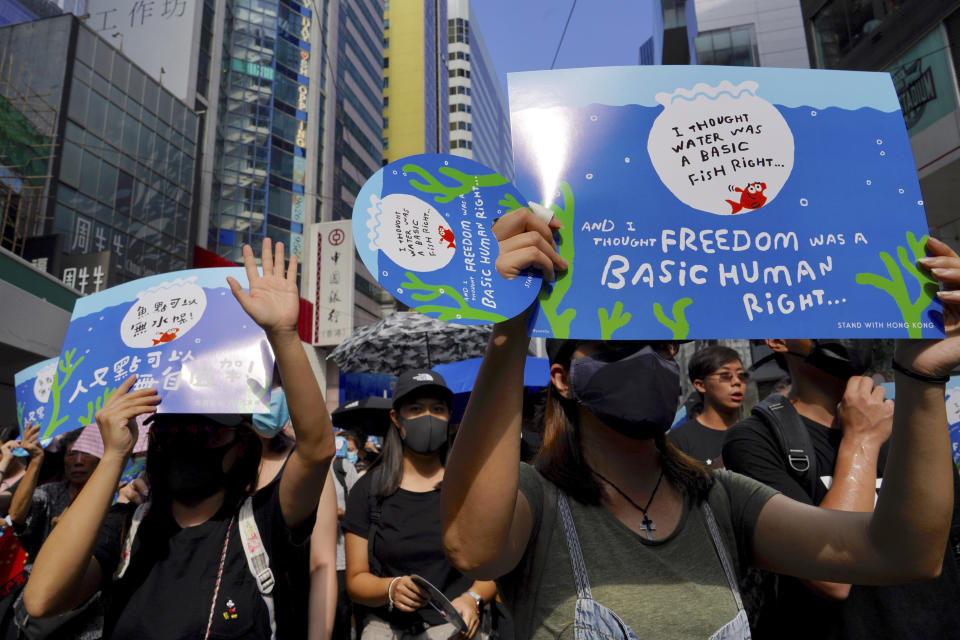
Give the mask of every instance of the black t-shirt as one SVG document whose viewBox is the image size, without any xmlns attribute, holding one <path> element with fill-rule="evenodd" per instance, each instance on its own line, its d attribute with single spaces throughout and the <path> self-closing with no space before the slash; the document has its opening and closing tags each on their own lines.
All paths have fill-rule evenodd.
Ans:
<svg viewBox="0 0 960 640">
<path fill-rule="evenodd" d="M 770 638 L 811 638 L 862 639 L 939 638 L 958 637 L 960 631 L 960 572 L 953 546 L 960 536 L 960 482 L 954 477 L 955 501 L 951 527 L 951 542 L 946 549 L 941 576 L 935 580 L 905 585 L 881 587 L 853 586 L 845 602 L 829 601 L 815 595 L 798 580 L 780 575 L 777 595 L 765 620 L 773 625 L 768 629 Z M 803 417 L 815 452 L 817 475 L 815 494 L 812 498 L 788 470 L 784 454 L 770 429 L 757 418 L 751 416 L 728 430 L 723 447 L 723 459 L 727 469 L 752 477 L 780 491 L 789 497 L 808 504 L 820 504 L 831 485 L 842 432 Z M 882 478 L 887 449 L 883 446 L 878 463 L 878 478 Z"/>
<path fill-rule="evenodd" d="M 672 444 L 684 453 L 703 463 L 707 466 L 716 469 L 724 468 L 722 458 L 722 449 L 723 441 L 726 430 L 720 430 L 709 428 L 695 419 L 687 421 L 668 432 L 668 437 Z"/>
<path fill-rule="evenodd" d="M 108 515 L 94 552 L 103 572 L 108 605 L 105 638 L 115 639 L 158 640 L 204 638 L 228 527 L 233 517 L 217 599 L 214 607 L 210 638 L 268 638 L 270 634 L 269 615 L 243 551 L 238 519 L 239 508 L 224 507 L 206 523 L 181 529 L 169 513 L 153 508 L 141 523 L 132 549 L 130 565 L 120 582 L 111 582 L 122 551 L 122 532 L 128 528 L 134 505 L 117 505 Z M 289 529 L 284 522 L 279 499 L 279 481 L 275 481 L 259 491 L 253 498 L 254 517 L 276 581 L 274 589 L 278 638 L 301 638 L 306 636 L 306 599 L 297 595 L 309 585 L 309 539 L 314 523 L 313 517 L 295 529 Z"/>
<path fill-rule="evenodd" d="M 472 581 L 453 567 L 445 556 L 442 545 L 442 518 L 439 488 L 432 491 L 419 493 L 400 489 L 382 500 L 380 520 L 371 540 L 370 535 L 371 524 L 370 513 L 371 506 L 370 489 L 373 471 L 366 474 L 358 480 L 349 494 L 343 526 L 346 531 L 367 539 L 381 568 L 380 577 L 399 576 L 417 574 L 429 581 L 451 600 L 461 595 L 471 587 Z M 397 628 L 403 629 L 422 623 L 432 626 L 446 623 L 445 619 L 428 605 L 415 612 L 407 613 L 394 609 L 391 613 L 387 607 L 373 608 L 373 613 Z"/>
</svg>

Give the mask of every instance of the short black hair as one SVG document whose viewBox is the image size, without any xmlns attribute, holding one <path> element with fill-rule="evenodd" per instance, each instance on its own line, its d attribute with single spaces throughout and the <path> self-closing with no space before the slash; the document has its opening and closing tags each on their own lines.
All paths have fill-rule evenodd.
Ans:
<svg viewBox="0 0 960 640">
<path fill-rule="evenodd" d="M 688 365 L 688 375 L 691 382 L 700 379 L 700 381 L 726 364 L 733 361 L 741 361 L 740 354 L 735 350 L 726 346 L 716 345 L 711 345 L 694 353 Z"/>
</svg>

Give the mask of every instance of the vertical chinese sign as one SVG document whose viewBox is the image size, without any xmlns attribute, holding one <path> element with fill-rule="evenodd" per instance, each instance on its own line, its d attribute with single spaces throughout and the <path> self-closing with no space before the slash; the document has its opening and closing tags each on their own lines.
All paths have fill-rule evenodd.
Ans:
<svg viewBox="0 0 960 640">
<path fill-rule="evenodd" d="M 316 271 L 313 275 L 313 288 L 304 293 L 313 297 L 313 327 L 312 342 L 314 346 L 329 346 L 338 344 L 350 334 L 353 328 L 354 284 L 355 271 L 353 235 L 349 219 L 316 224 L 311 235 L 312 250 L 316 252 Z"/>
<path fill-rule="evenodd" d="M 308 137 L 307 133 L 309 102 L 309 65 L 311 52 L 310 35 L 312 14 L 309 5 L 310 0 L 304 0 L 299 8 L 299 31 L 296 35 L 299 48 L 299 67 L 295 79 L 297 86 L 297 107 L 296 114 L 297 128 L 294 147 L 291 216 L 292 226 L 289 246 L 292 253 L 302 260 L 303 254 L 303 236 L 301 232 L 305 219 L 304 213 L 305 183 L 307 160 Z M 281 68 L 277 68 L 280 73 L 285 71 Z M 291 22 L 295 19 L 291 13 Z"/>
</svg>

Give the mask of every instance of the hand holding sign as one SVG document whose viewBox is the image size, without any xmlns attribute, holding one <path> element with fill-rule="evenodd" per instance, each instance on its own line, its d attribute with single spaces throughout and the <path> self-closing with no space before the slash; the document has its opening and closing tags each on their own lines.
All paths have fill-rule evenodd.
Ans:
<svg viewBox="0 0 960 640">
<path fill-rule="evenodd" d="M 554 281 L 554 269 L 565 271 L 568 267 L 567 263 L 559 254 L 551 231 L 560 229 L 563 225 L 554 217 L 547 223 L 529 208 L 520 208 L 508 213 L 498 220 L 493 230 L 500 246 L 500 254 L 496 261 L 496 269 L 501 276 L 512 280 L 532 266 L 537 267 L 548 281 Z"/>
<path fill-rule="evenodd" d="M 156 412 L 160 397 L 157 393 L 157 389 L 151 387 L 130 391 L 137 379 L 135 374 L 126 379 L 108 399 L 100 410 L 96 412 L 95 417 L 104 445 L 104 456 L 111 454 L 118 454 L 125 458 L 130 455 L 138 436 L 138 428 L 135 420 L 137 416 Z"/>
<path fill-rule="evenodd" d="M 22 438 L 19 442 L 19 446 L 24 450 L 31 459 L 43 456 L 43 449 L 39 443 L 38 438 L 40 430 L 40 424 L 30 423 L 25 430 Z"/>
<path fill-rule="evenodd" d="M 960 365 L 960 256 L 943 241 L 930 237 L 925 245 L 930 256 L 919 260 L 920 265 L 930 271 L 931 275 L 939 281 L 943 289 L 936 294 L 942 302 L 943 325 L 946 338 L 940 340 L 898 340 L 895 359 L 898 363 L 923 375 L 936 376 L 947 376 Z"/>
<path fill-rule="evenodd" d="M 299 296 L 296 282 L 297 272 L 297 260 L 295 255 L 290 255 L 289 266 L 284 270 L 284 245 L 277 242 L 275 254 L 271 248 L 271 240 L 264 237 L 261 256 L 263 275 L 259 275 L 252 249 L 248 244 L 243 247 L 244 264 L 249 282 L 249 293 L 243 291 L 242 286 L 232 277 L 226 278 L 232 292 L 246 313 L 269 334 L 296 333 L 299 310 Z"/>
</svg>

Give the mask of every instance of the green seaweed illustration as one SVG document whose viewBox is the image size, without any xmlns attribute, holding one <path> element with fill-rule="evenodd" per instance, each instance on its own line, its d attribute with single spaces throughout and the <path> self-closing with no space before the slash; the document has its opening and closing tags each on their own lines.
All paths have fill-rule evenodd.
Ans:
<svg viewBox="0 0 960 640">
<path fill-rule="evenodd" d="M 623 314 L 623 302 L 616 301 L 611 314 L 606 308 L 599 308 L 598 312 L 601 328 L 601 336 L 603 340 L 610 340 L 614 332 L 626 325 L 630 322 L 631 316 L 629 312 Z"/>
<path fill-rule="evenodd" d="M 691 298 L 682 298 L 673 303 L 672 309 L 672 319 L 666 316 L 660 303 L 654 303 L 653 308 L 655 316 L 659 322 L 671 330 L 673 339 L 677 340 L 686 339 L 689 332 L 689 324 L 685 316 L 685 309 L 693 302 Z"/>
<path fill-rule="evenodd" d="M 96 411 L 99 411 L 109 398 L 117 389 L 106 387 L 102 395 L 96 398 L 96 404 L 92 401 L 88 401 L 87 405 L 88 409 L 88 413 L 86 417 L 79 417 L 78 420 L 81 426 L 86 426 L 94 421 L 94 415 Z"/>
<path fill-rule="evenodd" d="M 469 192 L 476 187 L 489 187 L 502 185 L 508 183 L 507 179 L 498 174 L 476 175 L 467 174 L 451 167 L 440 167 L 437 172 L 459 183 L 453 187 L 441 182 L 427 170 L 415 164 L 405 164 L 401 171 L 415 173 L 425 180 L 426 184 L 415 179 L 410 179 L 410 185 L 422 192 L 436 194 L 435 203 L 447 203 L 456 198 Z"/>
<path fill-rule="evenodd" d="M 509 193 L 505 193 L 502 199 L 498 201 L 498 204 L 502 205 L 509 211 L 515 210 L 524 206 L 513 195 Z"/>
<path fill-rule="evenodd" d="M 558 310 L 564 297 L 571 287 L 574 268 L 574 232 L 573 223 L 575 215 L 575 203 L 573 193 L 568 183 L 562 182 L 559 187 L 563 197 L 563 206 L 550 204 L 555 216 L 564 225 L 559 231 L 560 242 L 558 248 L 558 254 L 570 264 L 568 270 L 559 275 L 551 288 L 543 288 L 539 295 L 540 307 L 550 326 L 554 338 L 568 338 L 571 324 L 576 316 L 576 309 L 567 309 L 559 314 Z"/>
<path fill-rule="evenodd" d="M 84 359 L 85 356 L 81 356 L 74 363 L 73 358 L 77 349 L 72 349 L 65 353 L 58 363 L 53 382 L 51 392 L 53 399 L 52 411 L 49 422 L 40 436 L 40 439 L 49 438 L 58 427 L 69 419 L 68 415 L 59 418 L 59 413 L 61 397 L 61 392 L 66 386 L 73 372 L 80 364 Z M 61 372 L 64 376 L 62 381 L 60 380 Z"/>
<path fill-rule="evenodd" d="M 897 263 L 889 253 L 880 251 L 880 257 L 887 269 L 890 279 L 874 273 L 858 273 L 855 280 L 859 284 L 873 286 L 885 292 L 892 297 L 900 310 L 904 321 L 908 326 L 908 337 L 913 338 L 922 338 L 922 313 L 935 297 L 939 287 L 938 281 L 918 269 L 915 262 L 926 255 L 926 244 L 929 236 L 925 235 L 918 241 L 912 232 L 907 232 L 906 237 L 910 252 L 904 246 L 898 246 L 896 253 L 903 268 L 915 278 L 920 287 L 919 297 L 912 302 L 903 273 Z"/>
<path fill-rule="evenodd" d="M 22 431 L 25 426 L 23 421 L 25 408 L 25 403 L 21 402 L 17 402 L 16 405 L 18 425 L 20 426 Z"/>
<path fill-rule="evenodd" d="M 437 318 L 444 321 L 456 319 L 472 319 L 493 322 L 500 322 L 506 320 L 505 316 L 491 312 L 469 307 L 455 287 L 448 285 L 432 285 L 425 283 L 412 273 L 408 271 L 405 275 L 408 281 L 400 285 L 407 289 L 425 291 L 430 293 L 415 293 L 410 296 L 418 301 L 429 302 L 445 295 L 457 301 L 458 307 L 435 305 L 422 305 L 414 308 L 422 314 L 438 313 Z"/>
</svg>

